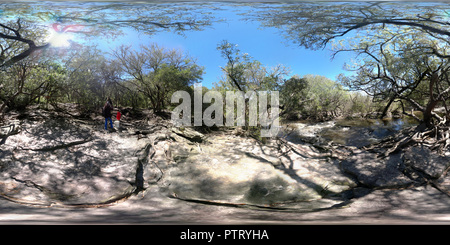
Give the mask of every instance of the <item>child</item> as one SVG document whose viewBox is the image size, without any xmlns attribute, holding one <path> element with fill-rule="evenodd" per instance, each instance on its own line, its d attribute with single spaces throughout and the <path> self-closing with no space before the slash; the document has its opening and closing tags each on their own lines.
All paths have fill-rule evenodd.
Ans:
<svg viewBox="0 0 450 245">
<path fill-rule="evenodd" d="M 120 124 L 121 114 L 121 110 L 119 109 L 117 113 L 116 120 L 117 118 L 117 126 L 120 130 Z"/>
</svg>

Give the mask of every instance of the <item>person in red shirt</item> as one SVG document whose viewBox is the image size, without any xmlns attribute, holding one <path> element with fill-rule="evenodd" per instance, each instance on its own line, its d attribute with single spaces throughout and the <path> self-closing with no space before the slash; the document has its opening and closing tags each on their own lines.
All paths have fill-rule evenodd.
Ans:
<svg viewBox="0 0 450 245">
<path fill-rule="evenodd" d="M 121 112 L 119 108 L 119 112 L 118 110 L 116 118 L 119 122 L 121 118 Z"/>
<path fill-rule="evenodd" d="M 120 124 L 121 114 L 121 110 L 119 107 L 119 109 L 116 116 L 117 122 L 117 126 L 120 130 Z"/>
</svg>

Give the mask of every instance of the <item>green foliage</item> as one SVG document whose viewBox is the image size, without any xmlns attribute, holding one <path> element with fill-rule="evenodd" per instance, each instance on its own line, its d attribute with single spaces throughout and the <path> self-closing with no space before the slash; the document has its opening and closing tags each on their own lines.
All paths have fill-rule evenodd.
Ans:
<svg viewBox="0 0 450 245">
<path fill-rule="evenodd" d="M 358 56 L 351 65 L 347 65 L 347 69 L 354 71 L 355 75 L 346 77 L 340 76 L 340 81 L 352 90 L 361 90 L 374 97 L 376 101 L 382 103 L 386 101 L 384 109 L 382 109 L 381 117 L 386 116 L 392 108 L 393 101 L 399 101 L 402 106 L 402 112 L 407 115 L 415 116 L 407 112 L 413 109 L 421 111 L 425 114 L 423 121 L 427 126 L 431 126 L 432 117 L 442 120 L 433 113 L 434 108 L 440 104 L 445 106 L 445 102 L 448 98 L 449 85 L 448 81 L 449 63 L 448 59 L 437 55 L 430 55 L 430 49 L 434 49 L 434 52 L 447 52 L 448 44 L 437 39 L 434 35 L 430 37 L 428 32 L 421 30 L 396 26 L 392 27 L 373 26 L 371 34 L 363 39 L 357 36 L 356 41 L 349 41 L 335 46 L 336 52 L 348 51 L 355 52 Z M 415 117 L 417 120 L 422 121 L 422 119 Z"/>
<path fill-rule="evenodd" d="M 108 65 L 108 62 L 99 50 L 94 47 L 88 47 L 80 50 L 71 56 L 66 65 L 68 72 L 67 80 L 65 82 L 65 87 L 64 91 L 68 101 L 77 103 L 86 111 L 94 111 L 103 105 L 107 96 L 106 91 L 107 79 L 104 75 L 104 71 Z"/>
<path fill-rule="evenodd" d="M 289 68 L 281 64 L 270 68 L 266 67 L 260 62 L 256 60 L 252 60 L 248 53 L 242 53 L 239 49 L 237 44 L 232 44 L 225 40 L 218 44 L 217 48 L 221 53 L 222 57 L 227 60 L 227 65 L 221 68 L 224 74 L 222 79 L 217 86 L 225 88 L 229 90 L 238 90 L 246 92 L 251 90 L 268 91 L 278 90 L 280 85 L 284 82 L 284 78 L 289 74 L 290 70 Z"/>
<path fill-rule="evenodd" d="M 149 101 L 151 106 L 155 111 L 159 112 L 167 107 L 170 103 L 170 99 L 173 92 L 189 88 L 194 83 L 200 80 L 203 73 L 203 67 L 198 66 L 195 60 L 179 51 L 174 49 L 170 50 L 156 44 L 152 44 L 148 46 L 141 46 L 140 51 L 135 51 L 128 47 L 122 46 L 117 50 L 114 51 L 115 62 L 120 65 L 121 77 L 127 77 L 127 81 L 132 85 L 132 89 L 144 95 Z"/>
<path fill-rule="evenodd" d="M 296 119 L 300 118 L 304 111 L 305 103 L 309 100 L 307 96 L 307 91 L 308 83 L 306 79 L 298 77 L 299 76 L 295 75 L 289 79 L 285 81 L 281 88 L 280 95 L 280 103 L 283 109 L 282 113 L 285 117 L 290 118 Z"/>
<path fill-rule="evenodd" d="M 347 51 L 356 52 L 356 58 L 347 68 L 356 74 L 352 76 L 340 78 L 341 83 L 351 90 L 361 90 L 374 97 L 375 101 L 381 103 L 386 103 L 380 116 L 385 116 L 395 101 L 400 102 L 404 114 L 414 117 L 429 128 L 449 121 L 438 115 L 433 110 L 438 107 L 445 108 L 445 117 L 450 119 L 450 112 L 447 105 L 450 89 L 449 82 L 450 38 L 448 4 L 440 2 L 430 3 L 413 3 L 409 4 L 390 2 L 335 3 L 331 2 L 319 3 L 312 2 L 299 4 L 262 5 L 258 6 L 250 13 L 248 19 L 261 21 L 263 26 L 279 28 L 288 39 L 305 47 L 313 49 L 324 48 L 333 41 L 332 47 L 335 52 L 333 56 L 341 52 Z M 423 119 L 417 118 L 412 113 L 407 113 L 406 109 L 413 109 L 423 112 Z M 404 107 L 404 101 L 408 104 L 409 108 Z"/>
<path fill-rule="evenodd" d="M 372 112 L 377 111 L 378 108 L 376 103 L 373 102 L 373 98 L 360 92 L 349 92 L 348 96 L 350 101 L 348 111 L 349 116 L 357 115 L 360 117 L 365 117 L 369 116 Z"/>
<path fill-rule="evenodd" d="M 322 121 L 331 119 L 341 115 L 347 112 L 347 108 L 350 101 L 349 93 L 343 90 L 341 85 L 325 77 L 316 75 L 307 75 L 302 78 L 294 76 L 285 82 L 281 88 L 280 101 L 284 109 L 282 113 L 288 117 L 309 118 Z"/>
<path fill-rule="evenodd" d="M 27 59 L 18 62 L 12 66 L 4 69 L 0 72 L 0 100 L 2 104 L 0 108 L 0 113 L 6 106 L 10 109 L 15 109 L 22 110 L 32 103 L 39 102 L 43 96 L 48 100 L 56 94 L 60 89 L 65 76 L 65 69 L 58 64 L 52 61 L 43 59 L 36 56 L 32 56 Z"/>
</svg>

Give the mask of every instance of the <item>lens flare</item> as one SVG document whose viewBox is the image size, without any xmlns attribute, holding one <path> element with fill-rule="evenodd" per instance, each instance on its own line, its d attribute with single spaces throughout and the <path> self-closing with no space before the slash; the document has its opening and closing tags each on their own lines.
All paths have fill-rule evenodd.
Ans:
<svg viewBox="0 0 450 245">
<path fill-rule="evenodd" d="M 50 34 L 48 40 L 51 46 L 56 47 L 66 47 L 70 46 L 70 41 L 72 38 L 72 34 L 64 32 L 58 32 L 51 29 L 50 32 Z"/>
</svg>

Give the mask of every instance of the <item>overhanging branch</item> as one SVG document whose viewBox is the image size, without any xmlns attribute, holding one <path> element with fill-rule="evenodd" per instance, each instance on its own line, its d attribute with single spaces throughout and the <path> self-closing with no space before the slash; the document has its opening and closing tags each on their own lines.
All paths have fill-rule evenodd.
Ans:
<svg viewBox="0 0 450 245">
<path fill-rule="evenodd" d="M 50 46 L 50 44 L 46 44 L 41 46 L 37 46 L 34 41 L 23 37 L 20 32 L 22 28 L 21 21 L 19 18 L 17 21 L 17 30 L 11 27 L 0 23 L 0 27 L 3 28 L 3 32 L 0 32 L 0 38 L 7 40 L 16 41 L 28 45 L 28 49 L 27 49 L 5 61 L 1 65 L 0 63 L 0 68 L 8 67 L 21 60 L 27 57 L 37 50 L 44 49 Z M 11 47 L 2 48 L 2 58 L 3 58 L 5 51 Z"/>
</svg>

